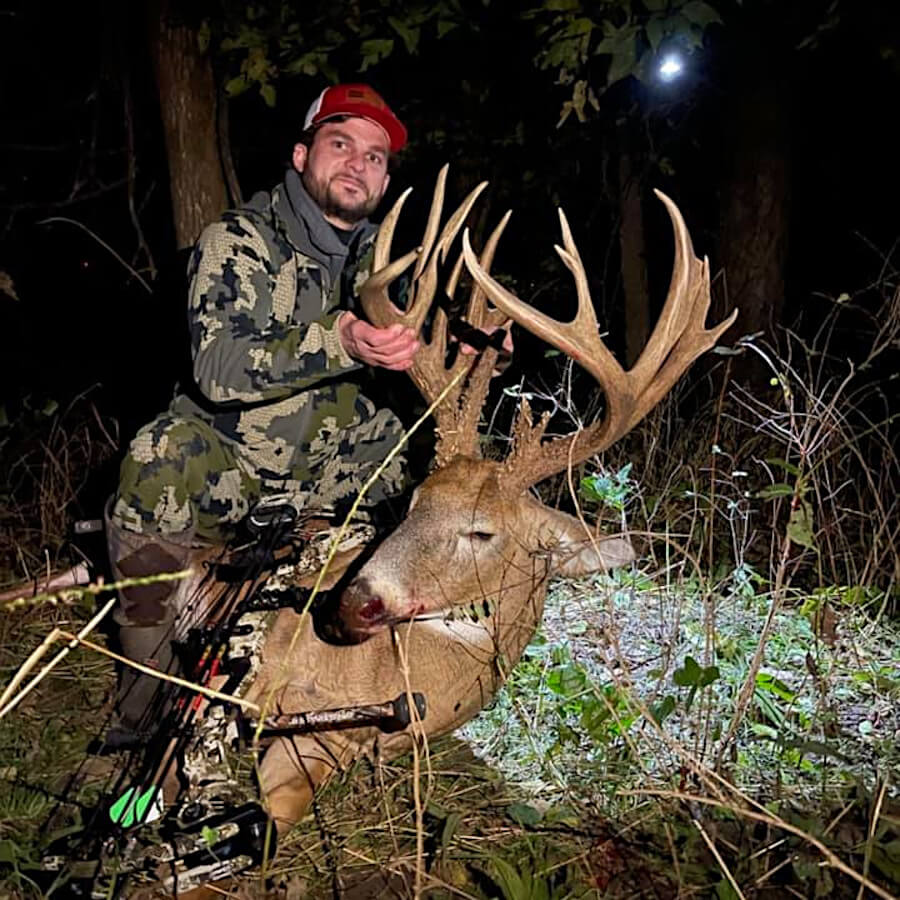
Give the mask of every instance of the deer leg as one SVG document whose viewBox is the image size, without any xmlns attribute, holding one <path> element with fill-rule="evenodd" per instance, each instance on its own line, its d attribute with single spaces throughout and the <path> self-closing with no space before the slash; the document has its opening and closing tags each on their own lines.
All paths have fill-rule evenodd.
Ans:
<svg viewBox="0 0 900 900">
<path fill-rule="evenodd" d="M 261 792 L 266 799 L 267 810 L 275 822 L 279 834 L 283 834 L 300 821 L 310 807 L 316 789 L 327 780 L 337 767 L 337 760 L 322 742 L 308 737 L 290 739 L 280 738 L 267 750 L 260 765 L 259 776 Z"/>
</svg>

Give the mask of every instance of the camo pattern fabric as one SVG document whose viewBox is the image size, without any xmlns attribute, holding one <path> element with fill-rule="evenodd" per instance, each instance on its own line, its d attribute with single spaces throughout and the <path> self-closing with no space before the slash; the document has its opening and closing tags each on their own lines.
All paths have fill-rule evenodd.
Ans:
<svg viewBox="0 0 900 900">
<path fill-rule="evenodd" d="M 328 507 L 354 496 L 396 443 L 402 429 L 394 414 L 377 409 L 359 390 L 352 377 L 362 366 L 346 354 L 338 337 L 339 314 L 355 305 L 358 288 L 370 274 L 375 227 L 363 220 L 342 241 L 303 188 L 298 172 L 288 171 L 285 181 L 271 192 L 257 194 L 244 209 L 228 212 L 204 231 L 191 257 L 189 318 L 197 393 L 177 395 L 168 411 L 137 433 L 124 461 L 112 519 L 121 527 L 139 533 L 182 534 L 192 528 L 201 537 L 216 540 L 244 515 L 260 493 L 289 491 Z M 369 503 L 402 491 L 404 459 L 399 455 L 366 497 Z"/>
<path fill-rule="evenodd" d="M 286 491 L 300 498 L 305 507 L 332 508 L 353 500 L 399 441 L 403 425 L 388 410 L 378 410 L 360 393 L 350 418 L 321 415 L 310 438 L 299 445 L 301 462 L 278 480 L 254 468 L 254 458 L 240 445 L 226 439 L 200 418 L 164 413 L 137 433 L 121 466 L 119 491 L 112 507 L 112 520 L 129 532 L 175 537 L 189 533 L 208 541 L 224 542 L 262 494 Z M 405 475 L 402 455 L 397 455 L 367 492 L 364 505 L 371 505 L 403 491 Z"/>
</svg>

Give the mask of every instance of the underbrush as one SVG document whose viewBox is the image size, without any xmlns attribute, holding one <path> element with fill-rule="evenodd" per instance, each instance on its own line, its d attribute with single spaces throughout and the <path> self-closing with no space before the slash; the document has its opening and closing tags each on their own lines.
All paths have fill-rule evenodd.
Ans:
<svg viewBox="0 0 900 900">
<path fill-rule="evenodd" d="M 0 586 L 25 580 L 35 580 L 68 562 L 72 524 L 79 500 L 92 473 L 118 452 L 117 423 L 101 415 L 88 390 L 61 407 L 53 398 L 28 395 L 17 402 L 0 405 Z"/>
</svg>

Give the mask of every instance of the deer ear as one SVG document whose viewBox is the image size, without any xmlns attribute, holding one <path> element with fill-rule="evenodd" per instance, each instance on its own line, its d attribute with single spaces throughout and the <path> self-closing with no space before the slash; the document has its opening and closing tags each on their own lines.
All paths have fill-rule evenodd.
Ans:
<svg viewBox="0 0 900 900">
<path fill-rule="evenodd" d="M 545 552 L 550 552 L 552 573 L 569 577 L 576 577 L 626 565 L 637 557 L 631 541 L 627 536 L 608 537 L 595 537 L 592 542 L 586 534 L 584 526 L 578 519 L 565 513 L 544 507 L 540 525 L 539 544 Z"/>
</svg>

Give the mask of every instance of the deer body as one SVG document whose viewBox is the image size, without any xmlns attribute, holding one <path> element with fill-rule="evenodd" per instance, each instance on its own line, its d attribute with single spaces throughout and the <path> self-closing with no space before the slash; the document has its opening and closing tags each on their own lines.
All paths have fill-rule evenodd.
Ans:
<svg viewBox="0 0 900 900">
<path fill-rule="evenodd" d="M 302 623 L 293 611 L 282 611 L 268 638 L 262 668 L 246 699 L 261 703 L 271 689 L 278 709 L 313 710 L 379 702 L 408 690 L 426 696 L 427 713 L 423 722 L 393 735 L 380 735 L 374 728 L 280 740 L 264 757 L 260 779 L 272 814 L 281 827 L 295 822 L 308 807 L 314 788 L 338 767 L 361 754 L 371 754 L 377 739 L 380 752 L 388 758 L 409 750 L 416 729 L 432 737 L 450 732 L 473 717 L 490 702 L 534 634 L 542 614 L 548 578 L 557 571 L 581 574 L 629 561 L 634 556 L 627 538 L 592 542 L 578 519 L 548 508 L 525 494 L 513 500 L 505 499 L 497 486 L 498 463 L 458 457 L 429 477 L 418 489 L 406 520 L 388 537 L 343 594 L 340 614 L 350 635 L 363 643 L 338 646 L 319 639 L 308 616 Z M 452 618 L 422 616 L 452 607 Z M 302 629 L 292 651 L 290 642 L 298 625 Z M 406 619 L 389 630 L 384 624 Z"/>
</svg>

